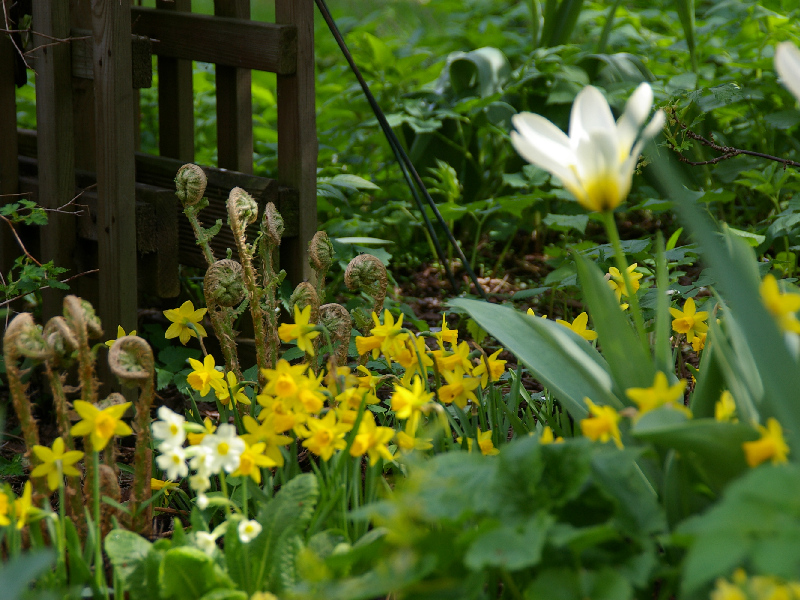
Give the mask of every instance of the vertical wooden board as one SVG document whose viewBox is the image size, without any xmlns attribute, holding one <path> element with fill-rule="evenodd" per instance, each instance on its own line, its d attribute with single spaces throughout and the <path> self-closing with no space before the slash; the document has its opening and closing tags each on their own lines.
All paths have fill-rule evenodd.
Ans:
<svg viewBox="0 0 800 600">
<path fill-rule="evenodd" d="M 251 88 L 251 74 L 249 70 L 216 65 L 217 126 L 218 167 L 249 173 L 253 173 L 252 95 Z M 214 0 L 215 15 L 245 19 L 250 19 L 250 0 Z"/>
<path fill-rule="evenodd" d="M 9 35 L 0 34 L 0 140 L 4 140 L 0 147 L 0 205 L 16 201 L 19 188 L 19 178 L 15 91 L 14 64 L 16 51 Z M 5 278 L 16 257 L 20 255 L 20 250 L 6 224 L 0 222 L 0 272 Z M 10 0 L 3 0 L 2 4 L 7 14 Z"/>
<path fill-rule="evenodd" d="M 281 249 L 281 266 L 285 268 L 290 279 L 295 284 L 310 277 L 311 271 L 308 262 L 308 243 L 317 229 L 316 175 L 318 146 L 316 128 L 314 63 L 314 0 L 276 0 L 276 23 L 293 24 L 297 26 L 297 72 L 293 75 L 277 75 L 278 131 L 278 179 L 281 184 L 295 188 L 298 194 L 299 237 L 286 240 Z"/>
<path fill-rule="evenodd" d="M 100 296 L 99 312 L 106 332 L 113 332 L 119 324 L 126 330 L 135 329 L 137 320 L 135 206 L 135 186 L 133 118 L 133 97 L 131 59 L 131 39 L 130 2 L 118 0 L 92 0 L 93 59 L 95 91 L 95 118 L 97 154 L 96 161 L 98 205 L 97 225 Z"/>
<path fill-rule="evenodd" d="M 191 61 L 158 56 L 158 95 L 159 151 L 160 155 L 178 159 L 188 162 L 194 162 L 194 129 L 192 63 Z M 156 8 L 186 12 L 191 12 L 191 0 L 157 0 Z"/>
<path fill-rule="evenodd" d="M 39 49 L 35 52 L 39 180 L 39 203 L 48 208 L 61 207 L 73 198 L 75 189 L 70 48 L 68 43 L 53 43 L 53 39 L 63 39 L 69 37 L 70 23 L 69 0 L 51 0 L 33 3 L 34 46 Z M 76 238 L 76 218 L 70 215 L 50 213 L 48 225 L 43 228 L 40 238 L 40 258 L 42 262 L 53 260 L 56 265 L 68 268 L 75 275 L 74 253 Z M 55 290 L 46 290 L 43 294 L 43 311 L 46 318 L 61 313 L 61 303 L 65 293 Z"/>
</svg>

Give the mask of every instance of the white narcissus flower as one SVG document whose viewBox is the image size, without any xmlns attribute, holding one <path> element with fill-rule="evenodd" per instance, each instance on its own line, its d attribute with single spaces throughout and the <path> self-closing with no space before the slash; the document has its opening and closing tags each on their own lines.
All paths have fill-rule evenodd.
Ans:
<svg viewBox="0 0 800 600">
<path fill-rule="evenodd" d="M 206 457 L 205 461 L 209 469 L 213 473 L 217 473 L 222 469 L 229 473 L 235 471 L 239 466 L 241 454 L 245 451 L 245 442 L 237 436 L 236 430 L 234 426 L 230 424 L 221 424 L 214 434 L 205 436 L 200 445 L 210 450 L 210 454 Z"/>
<path fill-rule="evenodd" d="M 776 70 L 780 76 L 784 86 L 800 101 L 800 49 L 790 42 L 782 42 L 776 48 L 774 61 Z"/>
<path fill-rule="evenodd" d="M 161 406 L 158 411 L 159 420 L 152 424 L 153 435 L 156 439 L 161 441 L 159 449 L 172 447 L 182 446 L 186 438 L 186 433 L 183 426 L 185 421 L 184 417 L 174 412 L 165 406 Z"/>
<path fill-rule="evenodd" d="M 195 543 L 197 547 L 208 555 L 212 555 L 217 548 L 216 543 L 216 537 L 210 533 L 202 531 L 198 531 L 194 533 Z"/>
<path fill-rule="evenodd" d="M 262 526 L 255 520 L 241 521 L 238 526 L 238 532 L 241 543 L 248 543 L 258 536 L 262 530 Z"/>
<path fill-rule="evenodd" d="M 188 475 L 188 466 L 186 463 L 186 454 L 184 449 L 180 446 L 168 446 L 163 448 L 159 447 L 161 454 L 156 458 L 156 462 L 159 468 L 167 473 L 167 479 L 175 481 Z"/>
<path fill-rule="evenodd" d="M 646 126 L 644 126 L 653 105 L 653 91 L 647 83 L 642 83 L 629 98 L 622 116 L 615 122 L 607 100 L 597 88 L 588 85 L 578 94 L 572 107 L 568 136 L 550 121 L 539 115 L 528 113 L 517 114 L 512 119 L 516 131 L 511 132 L 512 144 L 523 158 L 557 177 L 582 206 L 591 211 L 612 211 L 626 198 L 630 190 L 632 176 L 644 143 L 656 135 L 666 122 L 664 112 L 659 110 Z"/>
</svg>

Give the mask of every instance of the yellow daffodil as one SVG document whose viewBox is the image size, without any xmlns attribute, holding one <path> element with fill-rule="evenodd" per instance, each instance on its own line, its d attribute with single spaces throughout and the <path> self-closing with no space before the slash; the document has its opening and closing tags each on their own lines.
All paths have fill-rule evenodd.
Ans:
<svg viewBox="0 0 800 600">
<path fill-rule="evenodd" d="M 190 445 L 198 445 L 203 439 L 206 435 L 213 434 L 216 430 L 216 426 L 214 425 L 209 417 L 205 417 L 203 423 L 205 431 L 201 433 L 188 433 L 187 438 Z"/>
<path fill-rule="evenodd" d="M 570 323 L 564 320 L 556 320 L 557 323 L 568 328 L 586 340 L 591 341 L 597 339 L 597 332 L 587 329 L 588 315 L 586 312 L 582 312 Z"/>
<path fill-rule="evenodd" d="M 622 448 L 621 436 L 618 424 L 620 417 L 616 410 L 609 406 L 599 406 L 595 404 L 588 398 L 583 398 L 591 416 L 581 420 L 580 425 L 583 436 L 593 441 L 597 441 L 606 442 L 612 439 L 618 448 Z"/>
<path fill-rule="evenodd" d="M 110 406 L 102 410 L 90 403 L 76 399 L 73 404 L 76 412 L 83 419 L 71 427 L 70 434 L 74 436 L 90 436 L 93 451 L 101 451 L 114 436 L 126 436 L 132 434 L 131 428 L 121 420 L 123 415 L 132 404 L 128 402 Z"/>
<path fill-rule="evenodd" d="M 697 333 L 691 343 L 692 347 L 695 352 L 701 352 L 705 347 L 706 342 L 707 338 L 707 333 Z"/>
<path fill-rule="evenodd" d="M 397 431 L 395 438 L 398 448 L 405 453 L 415 450 L 427 450 L 433 448 L 430 438 L 419 438 L 403 431 Z"/>
<path fill-rule="evenodd" d="M 731 392 L 726 390 L 722 392 L 720 398 L 715 405 L 715 420 L 721 422 L 738 422 L 736 415 L 736 404 Z"/>
<path fill-rule="evenodd" d="M 399 384 L 395 384 L 394 391 L 390 400 L 391 408 L 395 413 L 396 418 L 402 420 L 411 419 L 409 426 L 415 429 L 423 406 L 427 404 L 433 398 L 433 393 L 426 392 L 421 378 L 417 376 L 412 380 L 410 389 Z"/>
<path fill-rule="evenodd" d="M 309 435 L 301 444 L 314 454 L 321 457 L 324 461 L 328 461 L 336 450 L 340 450 L 345 448 L 347 444 L 344 438 L 345 434 L 350 430 L 350 426 L 343 423 L 337 423 L 336 413 L 331 411 L 322 419 L 313 418 L 307 421 L 306 425 Z"/>
<path fill-rule="evenodd" d="M 127 335 L 134 336 L 136 335 L 136 330 L 132 330 L 128 335 L 122 327 L 118 325 L 117 337 L 114 339 L 106 341 L 105 345 L 110 348 L 113 346 L 117 339 L 124 337 Z"/>
<path fill-rule="evenodd" d="M 13 505 L 12 499 L 6 491 L 0 489 L 0 527 L 7 526 L 10 524 L 9 514 Z"/>
<path fill-rule="evenodd" d="M 267 382 L 265 387 L 263 393 L 281 398 L 292 398 L 296 396 L 305 378 L 304 374 L 308 368 L 308 364 L 291 365 L 285 359 L 280 359 L 274 369 L 263 369 L 262 372 Z"/>
<path fill-rule="evenodd" d="M 432 355 L 440 372 L 452 371 L 460 367 L 465 373 L 471 373 L 473 366 L 469 358 L 470 350 L 469 346 L 466 341 L 463 341 L 455 347 L 452 352 L 441 350 L 436 350 L 431 352 Z"/>
<path fill-rule="evenodd" d="M 171 490 L 178 488 L 178 483 L 176 483 L 171 480 L 160 480 L 155 478 L 151 478 L 151 489 L 153 492 L 157 492 L 163 489 L 164 491 L 164 497 L 169 497 Z"/>
<path fill-rule="evenodd" d="M 560 436 L 556 438 L 550 426 L 545 426 L 540 434 L 539 443 L 543 445 L 546 445 L 554 443 L 563 443 L 564 439 Z"/>
<path fill-rule="evenodd" d="M 381 324 L 377 314 L 373 312 L 372 316 L 375 326 L 371 331 L 371 336 L 367 337 L 357 336 L 355 341 L 358 353 L 363 354 L 371 351 L 373 358 L 377 358 L 379 352 L 383 352 L 384 355 L 391 358 L 394 354 L 402 350 L 404 341 L 409 337 L 408 333 L 402 331 L 403 319 L 404 315 L 401 313 L 396 323 L 390 311 L 384 310 L 384 322 Z"/>
<path fill-rule="evenodd" d="M 480 383 L 481 387 L 485 388 L 489 381 L 494 382 L 498 381 L 505 371 L 505 365 L 508 361 L 498 359 L 499 354 L 504 350 L 502 348 L 487 357 L 481 357 L 480 363 L 473 369 L 473 376 L 480 377 Z"/>
<path fill-rule="evenodd" d="M 243 424 L 247 433 L 240 436 L 247 444 L 256 445 L 260 442 L 264 443 L 266 447 L 261 452 L 274 464 L 268 465 L 280 467 L 284 466 L 284 459 L 279 447 L 289 445 L 293 440 L 291 437 L 279 434 L 282 432 L 276 430 L 276 421 L 278 417 L 274 413 L 269 415 L 260 423 L 248 414 L 243 417 Z M 280 431 L 285 431 L 288 429 L 284 429 Z"/>
<path fill-rule="evenodd" d="M 458 330 L 449 329 L 446 320 L 446 314 L 443 313 L 441 330 L 433 334 L 439 343 L 440 349 L 445 350 L 444 343 L 450 343 L 452 348 L 456 345 L 458 340 Z"/>
<path fill-rule="evenodd" d="M 499 454 L 499 450 L 493 446 L 493 442 L 491 438 L 492 434 L 492 429 L 482 433 L 479 427 L 477 430 L 477 436 L 478 446 L 481 452 L 485 456 L 490 456 Z M 471 452 L 473 447 L 474 441 L 472 438 L 467 438 L 468 451 Z M 456 441 L 460 445 L 463 441 L 463 437 L 458 437 Z"/>
<path fill-rule="evenodd" d="M 796 333 L 800 333 L 800 322 L 796 316 L 797 311 L 800 310 L 800 294 L 794 293 L 784 293 L 780 291 L 777 280 L 770 273 L 762 281 L 759 289 L 762 301 L 767 309 L 773 316 L 782 330 Z"/>
<path fill-rule="evenodd" d="M 705 311 L 697 312 L 695 302 L 693 298 L 688 298 L 684 304 L 683 311 L 670 307 L 669 310 L 674 318 L 672 324 L 673 330 L 679 333 L 685 334 L 688 342 L 692 342 L 695 337 L 700 334 L 708 332 L 708 326 L 705 322 L 708 317 L 708 312 Z"/>
<path fill-rule="evenodd" d="M 231 474 L 234 476 L 239 476 L 250 477 L 255 483 L 260 485 L 261 481 L 261 468 L 267 468 L 277 466 L 276 462 L 266 455 L 264 453 L 266 449 L 266 443 L 261 442 L 251 445 L 247 444 L 243 453 L 241 454 L 238 469 Z"/>
<path fill-rule="evenodd" d="M 747 596 L 743 590 L 738 585 L 729 582 L 721 578 L 716 580 L 716 587 L 710 594 L 710 600 L 747 600 Z"/>
<path fill-rule="evenodd" d="M 628 398 L 637 404 L 640 413 L 643 414 L 663 406 L 668 406 L 688 413 L 688 409 L 683 404 L 683 397 L 687 382 L 684 378 L 670 386 L 666 376 L 662 371 L 656 373 L 653 385 L 648 388 L 630 388 L 625 391 Z"/>
<path fill-rule="evenodd" d="M 588 85 L 578 94 L 572 107 L 568 136 L 546 118 L 530 113 L 521 113 L 511 118 L 516 131 L 511 132 L 512 144 L 525 160 L 553 174 L 584 208 L 591 211 L 611 211 L 624 201 L 630 189 L 633 173 L 644 143 L 656 135 L 666 120 L 663 111 L 658 111 L 651 121 L 643 128 L 652 107 L 653 93 L 649 85 L 643 82 L 629 98 L 622 116 L 615 122 L 607 101 L 598 89 Z"/>
<path fill-rule="evenodd" d="M 189 363 L 193 370 L 187 377 L 187 382 L 191 387 L 199 392 L 202 397 L 208 394 L 212 386 L 216 389 L 219 383 L 223 383 L 224 374 L 216 369 L 215 360 L 211 354 L 205 356 L 203 362 L 189 357 Z"/>
<path fill-rule="evenodd" d="M 607 277 L 607 282 L 614 293 L 618 302 L 621 302 L 621 295 L 630 296 L 629 290 L 626 289 L 624 279 L 620 271 L 615 267 L 610 267 Z M 639 280 L 643 277 L 642 273 L 634 272 L 639 263 L 633 263 L 626 269 L 633 293 L 637 292 L 640 286 Z"/>
<path fill-rule="evenodd" d="M 224 379 L 218 380 L 214 380 L 210 383 L 214 389 L 217 398 L 226 408 L 230 403 L 232 398 L 238 403 L 250 406 L 251 402 L 244 392 L 246 386 L 240 384 L 233 372 L 228 371 Z"/>
<path fill-rule="evenodd" d="M 52 448 L 39 445 L 33 446 L 33 452 L 41 462 L 31 473 L 31 477 L 47 477 L 48 488 L 52 491 L 57 490 L 62 475 L 73 476 L 81 476 L 80 472 L 72 465 L 83 458 L 84 453 L 79 451 L 71 451 L 65 452 L 65 444 L 63 438 L 59 437 L 54 440 Z"/>
<path fill-rule="evenodd" d="M 386 445 L 395 436 L 395 432 L 393 428 L 376 425 L 372 411 L 366 410 L 363 414 L 359 428 L 352 445 L 350 449 L 350 455 L 354 457 L 363 455 L 366 453 L 369 457 L 369 462 L 372 467 L 380 458 L 390 461 L 394 458 Z"/>
<path fill-rule="evenodd" d="M 191 337 L 197 337 L 197 333 L 202 337 L 206 337 L 207 334 L 201 322 L 208 309 L 204 308 L 195 310 L 192 302 L 187 300 L 177 309 L 171 309 L 164 311 L 165 317 L 172 322 L 165 334 L 165 339 L 171 339 L 177 337 L 184 346 Z M 193 327 L 197 330 L 196 333 Z"/>
<path fill-rule="evenodd" d="M 761 439 L 750 442 L 746 442 L 742 444 L 746 460 L 750 467 L 754 467 L 768 460 L 775 464 L 787 462 L 787 456 L 789 452 L 789 448 L 783 437 L 782 428 L 778 421 L 773 418 L 768 418 L 766 427 L 758 424 L 758 429 L 761 435 Z"/>
<path fill-rule="evenodd" d="M 474 391 L 480 384 L 480 379 L 466 376 L 464 372 L 459 366 L 453 371 L 444 371 L 442 374 L 447 383 L 439 388 L 439 398 L 442 403 L 447 404 L 455 403 L 459 408 L 464 409 L 469 401 L 477 404 L 478 400 Z"/>
<path fill-rule="evenodd" d="M 774 61 L 776 70 L 781 77 L 781 81 L 786 88 L 800 101 L 800 51 L 795 45 L 790 42 L 782 42 L 776 46 Z"/>
<path fill-rule="evenodd" d="M 536 317 L 537 316 L 532 308 L 528 308 L 526 312 L 527 315 L 532 317 Z M 547 319 L 547 315 L 539 315 L 539 317 L 543 319 Z"/>
<path fill-rule="evenodd" d="M 311 305 L 307 305 L 302 311 L 296 303 L 294 306 L 294 323 L 282 324 L 278 330 L 278 335 L 283 342 L 288 342 L 296 339 L 298 348 L 313 357 L 314 355 L 313 339 L 320 335 L 320 331 L 316 330 L 316 325 L 309 323 L 311 312 Z"/>
<path fill-rule="evenodd" d="M 24 486 L 22 495 L 13 502 L 13 512 L 16 523 L 16 527 L 19 531 L 28 523 L 32 514 L 33 507 L 32 500 L 32 488 L 30 480 L 27 480 Z"/>
</svg>

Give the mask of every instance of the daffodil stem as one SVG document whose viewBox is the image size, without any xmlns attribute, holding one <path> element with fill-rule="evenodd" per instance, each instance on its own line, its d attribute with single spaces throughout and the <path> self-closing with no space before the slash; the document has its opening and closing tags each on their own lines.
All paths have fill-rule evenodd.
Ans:
<svg viewBox="0 0 800 600">
<path fill-rule="evenodd" d="M 228 500 L 230 500 L 226 479 L 225 472 L 224 470 L 220 470 L 219 475 L 220 486 L 224 497 Z M 225 509 L 228 516 L 232 514 L 231 504 L 228 502 L 225 503 Z"/>
<path fill-rule="evenodd" d="M 242 510 L 245 521 L 248 519 L 248 478 L 249 476 L 242 475 Z"/>
<path fill-rule="evenodd" d="M 57 532 L 58 530 L 58 559 L 57 570 L 59 579 L 64 586 L 67 582 L 66 561 L 66 533 L 65 529 L 66 511 L 65 484 L 63 474 L 61 471 L 61 462 L 58 463 L 59 473 L 58 502 L 59 501 Z"/>
<path fill-rule="evenodd" d="M 614 216 L 612 211 L 603 211 L 602 215 L 605 228 L 613 249 L 618 270 L 620 271 L 629 300 L 636 330 L 645 353 L 650 354 L 650 348 L 637 295 L 633 288 L 626 258 L 621 243 Z"/>
<path fill-rule="evenodd" d="M 100 520 L 100 494 L 99 451 L 93 450 L 92 454 L 93 458 L 93 516 L 95 531 L 95 580 L 98 590 L 102 590 L 104 598 L 108 599 L 108 592 L 105 581 L 102 547 L 102 534 Z"/>
</svg>

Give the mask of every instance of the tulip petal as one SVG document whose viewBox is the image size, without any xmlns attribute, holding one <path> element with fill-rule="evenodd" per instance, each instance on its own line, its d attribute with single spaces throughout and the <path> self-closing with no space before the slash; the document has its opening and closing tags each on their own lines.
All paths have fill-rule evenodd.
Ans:
<svg viewBox="0 0 800 600">
<path fill-rule="evenodd" d="M 601 92 L 593 86 L 587 86 L 577 95 L 571 110 L 569 132 L 569 137 L 574 143 L 584 137 L 588 136 L 591 132 L 600 131 L 604 132 L 608 135 L 616 135 L 616 124 L 607 101 Z"/>
<path fill-rule="evenodd" d="M 790 42 L 783 42 L 777 46 L 775 53 L 775 67 L 782 80 L 783 85 L 800 101 L 800 50 Z"/>
</svg>

